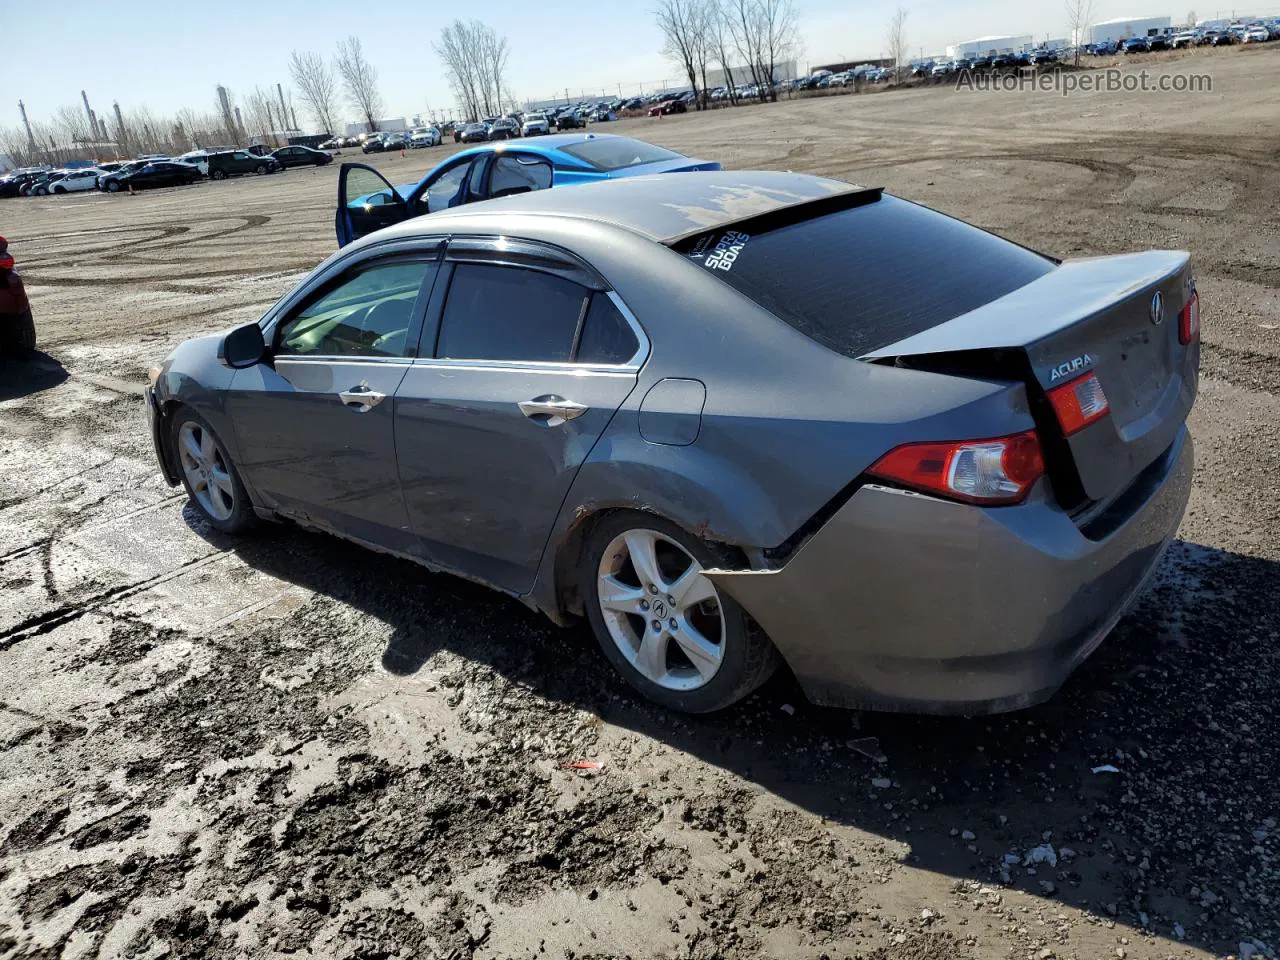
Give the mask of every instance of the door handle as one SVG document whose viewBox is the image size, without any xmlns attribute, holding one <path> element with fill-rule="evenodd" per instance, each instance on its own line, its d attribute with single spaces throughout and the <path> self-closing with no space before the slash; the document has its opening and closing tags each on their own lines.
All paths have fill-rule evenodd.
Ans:
<svg viewBox="0 0 1280 960">
<path fill-rule="evenodd" d="M 523 415 L 532 419 L 546 416 L 545 424 L 549 426 L 557 426 L 566 421 L 577 418 L 590 409 L 587 405 L 568 400 L 556 395 L 545 395 L 530 400 L 518 402 L 518 407 Z"/>
<path fill-rule="evenodd" d="M 361 413 L 367 412 L 376 406 L 386 398 L 385 394 L 372 390 L 366 382 L 344 391 L 337 395 L 344 405 Z"/>
</svg>

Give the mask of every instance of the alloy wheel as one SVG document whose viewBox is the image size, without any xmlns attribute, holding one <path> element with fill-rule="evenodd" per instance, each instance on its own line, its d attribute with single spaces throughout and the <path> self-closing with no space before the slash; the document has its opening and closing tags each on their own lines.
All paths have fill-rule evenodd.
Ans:
<svg viewBox="0 0 1280 960">
<path fill-rule="evenodd" d="M 235 488 L 223 454 L 211 432 L 195 422 L 187 421 L 179 428 L 178 449 L 181 466 L 192 494 L 202 508 L 214 519 L 224 521 L 231 517 L 235 507 Z"/>
<path fill-rule="evenodd" d="M 723 611 L 714 584 L 704 576 L 701 564 L 682 546 L 666 535 L 648 529 L 632 529 L 613 538 L 600 560 L 596 586 L 601 613 L 609 635 L 628 662 L 646 679 L 668 690 L 683 691 L 698 689 L 713 679 L 722 664 L 726 631 Z"/>
</svg>

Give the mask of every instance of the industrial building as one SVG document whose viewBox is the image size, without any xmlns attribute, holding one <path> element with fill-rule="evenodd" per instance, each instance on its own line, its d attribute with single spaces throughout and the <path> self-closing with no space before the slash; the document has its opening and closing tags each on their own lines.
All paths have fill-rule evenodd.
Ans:
<svg viewBox="0 0 1280 960">
<path fill-rule="evenodd" d="M 1115 43 L 1138 37 L 1168 36 L 1175 32 L 1170 16 L 1137 18 L 1125 17 L 1113 19 L 1092 24 L 1085 30 L 1085 36 L 1080 42 L 1093 45 Z"/>
<path fill-rule="evenodd" d="M 1033 36 L 1028 35 L 1019 36 L 987 36 L 949 46 L 946 49 L 947 56 L 953 59 L 963 59 L 1020 53 L 1032 49 L 1035 45 Z"/>
<path fill-rule="evenodd" d="M 377 130 L 383 132 L 407 132 L 409 128 L 404 117 L 377 120 Z M 367 123 L 360 121 L 346 124 L 344 137 L 355 137 L 368 132 Z"/>
</svg>

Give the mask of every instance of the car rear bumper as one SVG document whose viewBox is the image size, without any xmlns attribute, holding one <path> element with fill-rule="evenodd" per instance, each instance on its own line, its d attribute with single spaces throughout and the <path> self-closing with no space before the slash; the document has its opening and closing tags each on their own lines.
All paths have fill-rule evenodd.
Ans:
<svg viewBox="0 0 1280 960">
<path fill-rule="evenodd" d="M 1180 523 L 1189 495 L 1194 460 L 1191 439 L 1184 426 L 1170 448 L 1102 515 L 1081 528 L 1049 499 L 1045 480 L 1021 506 L 984 509 L 874 485 L 863 486 L 777 571 L 708 571 L 708 576 L 747 610 L 770 636 L 813 701 L 824 705 L 926 713 L 978 714 L 1020 709 L 1048 698 L 1108 634 L 1145 585 Z"/>
</svg>

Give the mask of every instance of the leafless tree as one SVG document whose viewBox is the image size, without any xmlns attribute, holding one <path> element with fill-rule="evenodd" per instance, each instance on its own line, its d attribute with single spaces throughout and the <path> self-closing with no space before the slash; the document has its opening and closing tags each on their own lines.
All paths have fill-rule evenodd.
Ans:
<svg viewBox="0 0 1280 960">
<path fill-rule="evenodd" d="M 798 56 L 800 43 L 798 25 L 798 17 L 793 0 L 757 0 L 757 19 L 759 26 L 758 55 L 761 71 L 767 81 L 770 100 L 776 101 L 777 95 L 775 83 L 777 65 Z"/>
<path fill-rule="evenodd" d="M 334 120 L 338 86 L 337 77 L 322 56 L 313 52 L 300 52 L 295 50 L 291 54 L 289 66 L 291 76 L 302 100 L 322 130 L 331 134 L 337 132 Z"/>
<path fill-rule="evenodd" d="M 729 13 L 725 0 L 709 0 L 706 36 L 710 61 L 718 64 L 722 72 L 728 98 L 731 103 L 736 104 L 737 97 L 733 75 L 734 59 L 734 48 L 732 34 L 729 28 Z"/>
<path fill-rule="evenodd" d="M 1068 20 L 1069 34 L 1074 47 L 1074 65 L 1078 67 L 1080 62 L 1081 48 L 1088 40 L 1087 36 L 1092 16 L 1093 0 L 1066 0 L 1066 12 Z"/>
<path fill-rule="evenodd" d="M 740 61 L 745 64 L 751 75 L 761 101 L 777 98 L 775 85 L 777 64 L 797 53 L 799 45 L 797 14 L 792 0 L 724 0 L 725 21 Z"/>
<path fill-rule="evenodd" d="M 698 110 L 706 107 L 706 65 L 709 53 L 710 5 L 704 0 L 660 0 L 655 12 L 656 22 L 664 38 L 663 53 L 683 70 L 688 79 Z"/>
<path fill-rule="evenodd" d="M 887 37 L 887 56 L 893 60 L 895 79 L 900 79 L 904 65 L 909 57 L 906 32 L 907 11 L 900 6 L 895 11 L 889 22 Z"/>
<path fill-rule="evenodd" d="M 283 129 L 288 123 L 281 123 L 279 115 L 281 108 L 272 91 L 257 86 L 244 98 L 243 113 L 246 129 L 249 134 L 262 142 L 277 145 L 276 131 Z"/>
<path fill-rule="evenodd" d="M 338 43 L 335 61 L 337 72 L 341 78 L 348 98 L 353 108 L 357 109 L 368 126 L 370 133 L 377 129 L 378 116 L 382 111 L 382 102 L 377 87 L 377 72 L 372 63 L 364 56 L 361 40 L 353 35 Z"/>
<path fill-rule="evenodd" d="M 506 81 L 506 73 L 509 50 L 507 38 L 499 36 L 493 28 L 477 20 L 466 22 L 457 19 L 444 30 L 434 48 L 445 67 L 460 110 L 465 117 L 471 120 L 501 112 L 512 97 Z"/>
</svg>

